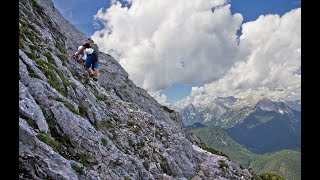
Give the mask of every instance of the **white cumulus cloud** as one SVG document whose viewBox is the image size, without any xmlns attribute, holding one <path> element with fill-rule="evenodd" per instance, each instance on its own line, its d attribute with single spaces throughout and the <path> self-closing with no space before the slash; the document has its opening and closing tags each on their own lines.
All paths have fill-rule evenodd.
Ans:
<svg viewBox="0 0 320 180">
<path fill-rule="evenodd" d="M 151 95 L 155 100 L 156 98 L 157 102 L 163 105 L 169 105 L 169 103 L 167 101 L 167 96 L 164 94 L 160 93 L 160 91 L 156 91 L 158 92 L 148 92 L 150 96 Z"/>
<path fill-rule="evenodd" d="M 177 0 L 173 1 L 169 0 L 131 0 L 131 8 L 121 7 L 121 3 L 114 4 L 105 11 L 100 9 L 95 16 L 95 19 L 102 20 L 105 24 L 105 28 L 99 31 L 95 32 L 92 38 L 98 43 L 101 50 L 110 54 L 115 57 L 129 74 L 130 78 L 139 86 L 149 91 L 155 92 L 170 86 L 175 83 L 207 83 L 221 78 L 227 73 L 237 60 L 239 49 L 236 33 L 240 27 L 243 19 L 241 14 L 231 14 L 230 7 L 227 0 L 199 0 L 195 1 Z"/>
<path fill-rule="evenodd" d="M 202 87 L 198 88 L 193 88 L 190 96 L 175 104 L 181 106 L 190 103 L 201 103 L 198 99 L 204 99 L 215 96 L 223 96 L 236 95 L 241 96 L 255 91 L 275 97 L 276 96 L 289 100 L 301 99 L 301 77 L 300 73 L 301 67 L 301 7 L 288 12 L 281 17 L 278 15 L 271 15 L 261 16 L 255 21 L 244 23 L 242 26 L 242 34 L 240 38 L 240 47 L 239 60 L 224 77 L 211 83 L 206 84 Z"/>
</svg>

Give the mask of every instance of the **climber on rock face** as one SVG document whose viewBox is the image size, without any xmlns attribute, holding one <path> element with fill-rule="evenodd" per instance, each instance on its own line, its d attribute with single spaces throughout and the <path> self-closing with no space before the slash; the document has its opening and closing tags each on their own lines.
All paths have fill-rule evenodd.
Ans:
<svg viewBox="0 0 320 180">
<path fill-rule="evenodd" d="M 98 65 L 99 67 L 98 60 L 98 56 L 99 50 L 97 44 L 95 44 L 93 40 L 89 38 L 86 41 L 86 42 L 76 53 L 71 56 L 74 58 L 75 58 L 82 52 L 84 52 L 87 56 L 85 62 L 85 68 L 94 81 L 97 81 L 98 73 Z M 94 72 L 94 74 L 91 73 L 93 72 L 89 69 L 91 68 Z"/>
</svg>

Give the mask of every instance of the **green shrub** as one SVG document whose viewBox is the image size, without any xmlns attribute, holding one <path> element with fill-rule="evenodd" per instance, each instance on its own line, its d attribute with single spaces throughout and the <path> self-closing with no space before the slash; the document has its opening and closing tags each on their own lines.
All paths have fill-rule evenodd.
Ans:
<svg viewBox="0 0 320 180">
<path fill-rule="evenodd" d="M 48 96 L 49 99 L 51 99 L 55 100 L 59 102 L 66 102 L 62 99 L 57 97 L 52 96 Z"/>
<path fill-rule="evenodd" d="M 130 152 L 126 149 L 124 149 L 124 153 L 127 154 Z"/>
<path fill-rule="evenodd" d="M 29 76 L 35 78 L 41 79 L 41 78 L 38 74 L 34 73 L 29 73 Z"/>
<path fill-rule="evenodd" d="M 115 127 L 113 124 L 106 120 L 102 120 L 100 123 L 100 125 L 109 129 L 114 129 Z"/>
<path fill-rule="evenodd" d="M 131 146 L 133 145 L 133 141 L 130 139 L 128 139 L 128 143 L 130 147 Z"/>
<path fill-rule="evenodd" d="M 42 54 L 44 55 L 42 56 L 45 56 L 51 64 L 54 64 L 55 63 L 53 58 L 51 54 L 49 53 L 51 52 L 46 52 Z"/>
<path fill-rule="evenodd" d="M 56 121 L 52 118 L 46 118 L 46 120 L 50 129 L 50 132 L 54 127 L 55 129 L 56 123 Z"/>
<path fill-rule="evenodd" d="M 31 0 L 30 2 L 31 2 L 33 7 L 36 11 L 37 12 L 40 14 L 44 13 L 43 12 L 43 8 L 39 5 L 38 4 L 35 0 Z"/>
<path fill-rule="evenodd" d="M 220 168 L 224 168 L 224 167 L 228 168 L 228 164 L 224 163 L 226 162 L 222 160 L 219 160 L 218 163 Z"/>
<path fill-rule="evenodd" d="M 47 116 L 46 110 L 42 107 L 40 106 L 42 112 L 45 117 Z"/>
<path fill-rule="evenodd" d="M 34 43 L 35 41 L 36 34 L 32 31 L 27 30 L 27 31 L 24 32 L 24 33 L 29 40 Z"/>
<path fill-rule="evenodd" d="M 143 162 L 143 165 L 147 171 L 149 168 L 149 162 L 147 160 Z"/>
<path fill-rule="evenodd" d="M 80 115 L 80 113 L 76 110 L 72 104 L 68 102 L 63 100 L 63 99 L 57 97 L 49 96 L 47 97 L 50 99 L 52 99 L 63 103 L 65 106 L 66 107 L 71 111 L 76 114 Z"/>
<path fill-rule="evenodd" d="M 269 172 L 265 172 L 267 173 L 263 173 L 258 176 L 263 180 L 283 180 L 285 179 L 281 176 L 276 174 L 277 173 Z"/>
<path fill-rule="evenodd" d="M 136 148 L 134 151 L 134 154 L 139 155 L 139 152 Z"/>
<path fill-rule="evenodd" d="M 86 113 L 86 111 L 85 107 L 84 107 L 80 105 L 79 108 L 79 112 L 82 117 L 84 117 Z"/>
<path fill-rule="evenodd" d="M 90 165 L 88 161 L 89 157 L 90 158 L 88 154 L 86 153 L 77 153 L 76 156 L 76 160 L 78 160 L 78 162 L 82 164 L 88 168 Z"/>
<path fill-rule="evenodd" d="M 39 52 L 41 51 L 39 47 L 38 49 L 38 47 L 34 45 L 33 45 L 28 46 L 32 49 L 31 50 Z"/>
<path fill-rule="evenodd" d="M 100 101 L 104 101 L 104 98 L 93 91 L 92 92 L 96 98 Z"/>
<path fill-rule="evenodd" d="M 76 114 L 80 115 L 80 114 L 74 107 L 71 103 L 65 102 L 64 101 L 64 105 L 71 111 Z"/>
<path fill-rule="evenodd" d="M 105 138 L 101 138 L 101 141 L 104 146 L 108 145 L 107 144 L 107 140 Z"/>
<path fill-rule="evenodd" d="M 162 157 L 160 164 L 160 166 L 164 173 L 165 173 L 171 176 L 172 174 L 173 176 L 173 174 L 170 168 L 166 158 L 164 157 Z"/>
<path fill-rule="evenodd" d="M 39 133 L 37 136 L 39 140 L 45 143 L 50 146 L 57 152 L 59 152 L 59 151 L 62 147 L 62 145 L 58 142 L 51 138 L 48 134 L 44 133 Z"/>
<path fill-rule="evenodd" d="M 36 57 L 33 53 L 25 52 L 25 53 L 30 59 L 35 60 L 36 58 Z"/>
<path fill-rule="evenodd" d="M 56 45 L 57 48 L 61 53 L 66 54 L 67 53 L 65 49 L 63 48 L 59 42 L 57 42 Z"/>
<path fill-rule="evenodd" d="M 26 121 L 30 127 L 32 127 L 34 129 L 38 128 L 38 127 L 34 120 L 33 120 L 29 118 L 29 119 L 26 120 Z"/>
<path fill-rule="evenodd" d="M 77 88 L 77 86 L 76 85 L 72 83 L 71 86 L 75 91 Z"/>
<path fill-rule="evenodd" d="M 67 59 L 66 55 L 62 54 L 57 54 L 57 57 L 63 62 L 61 63 L 65 63 Z"/>
<path fill-rule="evenodd" d="M 79 167 L 74 163 L 72 163 L 71 166 L 74 171 L 79 175 L 83 175 L 84 173 L 83 169 L 80 167 Z"/>
<path fill-rule="evenodd" d="M 60 141 L 59 142 L 63 145 L 67 147 L 69 146 L 70 141 L 70 137 L 66 134 L 64 134 L 60 139 Z"/>
</svg>

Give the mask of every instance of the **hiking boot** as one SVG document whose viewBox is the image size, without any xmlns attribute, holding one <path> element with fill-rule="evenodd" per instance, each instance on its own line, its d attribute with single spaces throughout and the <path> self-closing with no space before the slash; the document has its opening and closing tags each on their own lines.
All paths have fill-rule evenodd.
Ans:
<svg viewBox="0 0 320 180">
<path fill-rule="evenodd" d="M 94 74 L 90 74 L 90 77 L 95 77 L 95 75 Z"/>
<path fill-rule="evenodd" d="M 97 77 L 94 76 L 93 79 L 94 81 L 98 81 Z"/>
</svg>

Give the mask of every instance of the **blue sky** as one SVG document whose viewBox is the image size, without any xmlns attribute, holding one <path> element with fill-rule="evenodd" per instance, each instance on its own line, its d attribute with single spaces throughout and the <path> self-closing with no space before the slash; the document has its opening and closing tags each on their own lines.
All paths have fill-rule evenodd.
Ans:
<svg viewBox="0 0 320 180">
<path fill-rule="evenodd" d="M 66 19 L 73 23 L 75 26 L 88 36 L 91 36 L 97 29 L 93 26 L 94 22 L 93 17 L 97 12 L 100 8 L 107 9 L 110 5 L 110 0 L 53 0 L 56 7 Z M 291 10 L 297 8 L 301 6 L 301 0 L 261 0 L 257 1 L 251 0 L 231 0 L 231 9 L 232 13 L 241 13 L 244 19 L 243 23 L 256 20 L 260 15 L 273 14 L 277 14 L 282 15 Z M 189 95 L 193 86 L 197 86 L 197 84 L 175 84 L 170 87 L 161 91 L 161 92 L 167 96 L 167 102 L 171 103 L 181 99 Z"/>
</svg>

